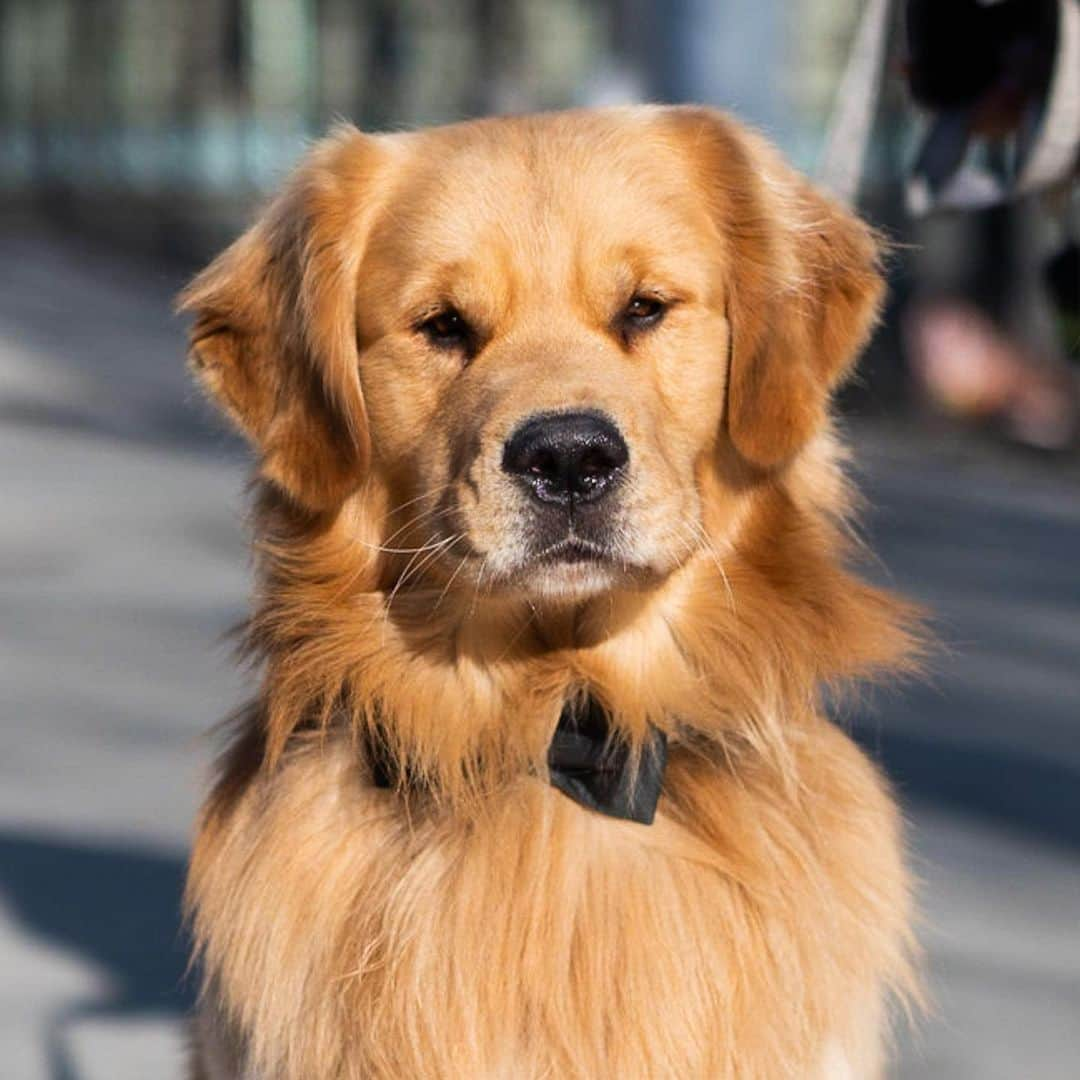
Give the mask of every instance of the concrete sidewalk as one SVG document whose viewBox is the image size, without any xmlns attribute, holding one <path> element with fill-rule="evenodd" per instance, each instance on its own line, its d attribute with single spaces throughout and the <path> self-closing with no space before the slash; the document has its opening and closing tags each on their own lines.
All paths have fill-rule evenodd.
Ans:
<svg viewBox="0 0 1080 1080">
<path fill-rule="evenodd" d="M 241 523 L 244 464 L 234 442 L 213 432 L 192 400 L 182 368 L 181 333 L 167 314 L 174 278 L 28 234 L 0 261 L 0 440 L 7 511 L 0 520 L 0 670 L 7 731 L 0 769 L 0 1075 L 13 1080 L 141 1080 L 182 1076 L 182 1011 L 190 1001 L 176 914 L 188 833 L 211 750 L 205 732 L 245 691 L 220 639 L 246 608 L 247 570 Z M 923 880 L 931 988 L 938 1010 L 916 1038 L 904 1034 L 896 1075 L 907 1080 L 1063 1080 L 1076 1076 L 1080 1053 L 1080 488 L 1076 473 L 901 432 L 858 430 L 859 459 L 873 504 L 869 529 L 895 584 L 932 604 L 951 651 L 940 660 L 934 686 L 882 698 L 877 718 L 856 717 L 859 736 L 885 758 L 908 801 L 916 861 Z"/>
</svg>

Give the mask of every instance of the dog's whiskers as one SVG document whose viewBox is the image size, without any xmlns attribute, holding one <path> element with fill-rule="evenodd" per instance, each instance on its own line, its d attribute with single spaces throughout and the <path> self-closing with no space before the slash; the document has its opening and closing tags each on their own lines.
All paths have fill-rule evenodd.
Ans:
<svg viewBox="0 0 1080 1080">
<path fill-rule="evenodd" d="M 396 581 L 383 606 L 383 610 L 388 613 L 392 608 L 398 594 L 408 579 L 418 573 L 444 550 L 463 537 L 464 533 L 452 535 L 413 554 L 400 577 Z M 384 646 L 389 619 L 383 617 L 381 640 Z"/>
<path fill-rule="evenodd" d="M 453 482 L 448 482 L 421 494 L 400 504 L 394 506 L 378 519 L 379 524 L 410 506 L 422 501 L 433 498 L 441 494 L 451 487 Z"/>
<path fill-rule="evenodd" d="M 436 508 L 413 517 L 406 523 L 387 537 L 385 542 L 381 544 L 375 544 L 360 540 L 360 544 L 369 550 L 392 555 L 418 554 L 430 549 L 431 543 L 417 547 L 395 547 L 389 546 L 389 542 L 406 530 L 424 524 L 430 524 L 454 513 L 457 509 L 453 507 L 441 508 Z M 442 543 L 441 539 L 432 543 Z"/>
<path fill-rule="evenodd" d="M 385 606 L 388 610 L 392 605 L 396 596 L 408 580 L 414 577 L 433 561 L 437 558 L 440 553 L 464 537 L 465 533 L 456 533 L 442 540 L 419 549 L 413 554 L 401 575 L 397 580 L 387 599 Z"/>
<path fill-rule="evenodd" d="M 444 586 L 432 610 L 433 614 L 438 611 L 442 603 L 455 580 L 468 561 L 470 555 L 467 553 L 461 557 L 457 567 Z"/>
<path fill-rule="evenodd" d="M 712 539 L 707 532 L 701 522 L 692 520 L 683 524 L 689 527 L 691 534 L 710 557 L 714 564 L 720 577 L 726 593 L 729 607 L 732 613 L 737 615 L 737 610 L 734 593 L 731 586 L 729 578 L 720 556 L 716 549 Z"/>
<path fill-rule="evenodd" d="M 436 517 L 440 517 L 453 512 L 456 508 L 452 505 L 444 507 L 437 505 L 413 515 L 385 538 L 383 542 L 388 545 L 395 537 L 421 523 Z"/>
<path fill-rule="evenodd" d="M 474 590 L 472 604 L 470 610 L 470 618 L 472 618 L 475 614 L 479 598 L 480 587 L 487 567 L 488 559 L 486 555 L 482 557 L 476 580 L 474 584 Z"/>
</svg>

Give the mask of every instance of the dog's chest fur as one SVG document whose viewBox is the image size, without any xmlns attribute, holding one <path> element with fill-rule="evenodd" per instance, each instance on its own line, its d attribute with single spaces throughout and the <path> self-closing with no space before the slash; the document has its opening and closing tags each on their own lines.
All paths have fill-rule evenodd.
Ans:
<svg viewBox="0 0 1080 1080">
<path fill-rule="evenodd" d="M 794 1077 L 859 1064 L 854 1075 L 873 1076 L 875 1049 L 859 1046 L 853 1032 L 873 1029 L 865 1014 L 879 1005 L 870 987 L 902 976 L 906 902 L 891 807 L 876 775 L 846 738 L 822 722 L 806 731 L 799 745 L 798 790 L 784 792 L 765 767 L 724 770 L 675 751 L 656 823 L 649 827 L 601 818 L 536 779 L 524 779 L 468 819 L 408 807 L 398 794 L 369 787 L 348 738 L 312 745 L 291 756 L 272 780 L 256 780 L 197 846 L 191 881 L 197 928 L 205 943 L 211 1011 L 233 1017 L 233 1030 L 248 1032 L 247 1067 L 264 1078 L 339 1077 Z"/>
</svg>

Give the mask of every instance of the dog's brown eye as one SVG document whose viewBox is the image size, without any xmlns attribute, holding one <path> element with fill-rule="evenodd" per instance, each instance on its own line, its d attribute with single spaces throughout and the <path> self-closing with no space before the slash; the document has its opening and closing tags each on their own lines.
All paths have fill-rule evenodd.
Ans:
<svg viewBox="0 0 1080 1080">
<path fill-rule="evenodd" d="M 623 319 L 628 330 L 645 329 L 658 323 L 666 311 L 666 304 L 658 298 L 645 295 L 635 295 L 624 310 Z"/>
<path fill-rule="evenodd" d="M 420 329 L 436 347 L 450 349 L 468 347 L 472 336 L 471 329 L 459 312 L 451 307 L 437 313 L 420 324 Z"/>
</svg>

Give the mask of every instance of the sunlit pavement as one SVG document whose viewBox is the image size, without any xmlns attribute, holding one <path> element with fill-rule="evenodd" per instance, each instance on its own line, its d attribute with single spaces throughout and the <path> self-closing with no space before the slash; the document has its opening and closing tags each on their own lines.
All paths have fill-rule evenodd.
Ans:
<svg viewBox="0 0 1080 1080">
<path fill-rule="evenodd" d="M 190 1001 L 176 911 L 187 835 L 212 747 L 204 732 L 244 691 L 221 637 L 244 611 L 247 573 L 240 513 L 244 463 L 233 442 L 213 433 L 193 404 L 182 368 L 181 334 L 167 314 L 173 276 L 30 235 L 14 238 L 0 263 L 0 460 L 5 461 L 0 541 L 0 670 L 6 725 L 0 767 L 0 1075 L 13 1080 L 142 1080 L 183 1075 L 182 1009 Z M 875 718 L 857 717 L 859 737 L 886 760 L 907 802 L 925 913 L 923 934 L 935 1011 L 916 1036 L 901 1034 L 897 1075 L 905 1080 L 1055 1080 L 1076 1077 L 1080 1043 L 1080 473 L 998 453 L 976 453 L 963 441 L 860 428 L 858 461 L 871 499 L 870 533 L 893 581 L 935 607 L 947 651 L 938 656 L 933 686 L 882 697 Z"/>
</svg>

